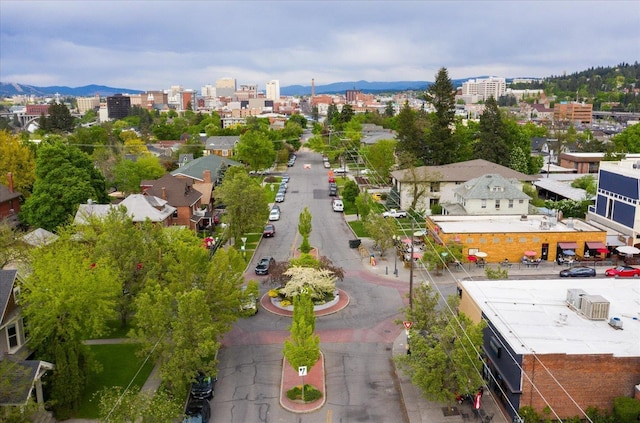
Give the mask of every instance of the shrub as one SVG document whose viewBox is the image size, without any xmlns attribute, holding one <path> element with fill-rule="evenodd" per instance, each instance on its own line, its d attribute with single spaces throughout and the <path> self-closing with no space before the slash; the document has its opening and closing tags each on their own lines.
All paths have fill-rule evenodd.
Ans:
<svg viewBox="0 0 640 423">
<path fill-rule="evenodd" d="M 275 298 L 279 296 L 279 294 L 278 290 L 274 289 L 270 289 L 268 292 L 268 296 L 271 298 Z"/>
<path fill-rule="evenodd" d="M 311 385 L 305 383 L 304 388 L 304 402 L 312 402 L 317 400 L 322 397 L 322 393 L 317 389 Z M 291 400 L 302 400 L 302 387 L 303 386 L 299 385 L 294 387 L 287 391 L 287 397 Z"/>
<path fill-rule="evenodd" d="M 267 183 L 274 183 L 279 181 L 279 178 L 277 178 L 274 176 L 268 176 L 264 178 L 264 182 Z"/>
<path fill-rule="evenodd" d="M 288 299 L 283 299 L 282 301 L 281 299 L 280 305 L 283 307 L 287 307 L 292 305 L 292 302 Z"/>
<path fill-rule="evenodd" d="M 616 422 L 622 423 L 626 423 L 637 422 L 640 415 L 640 401 L 634 399 L 634 398 L 623 397 L 619 397 L 614 399 L 614 407 L 613 412 Z"/>
</svg>

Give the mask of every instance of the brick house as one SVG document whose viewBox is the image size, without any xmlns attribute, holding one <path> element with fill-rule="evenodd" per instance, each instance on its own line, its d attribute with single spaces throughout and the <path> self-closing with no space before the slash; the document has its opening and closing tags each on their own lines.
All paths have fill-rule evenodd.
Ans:
<svg viewBox="0 0 640 423">
<path fill-rule="evenodd" d="M 192 220 L 192 216 L 199 215 L 202 209 L 202 193 L 193 188 L 193 184 L 191 180 L 182 178 L 177 178 L 170 174 L 166 174 L 157 180 L 145 180 L 141 181 L 141 190 L 144 195 L 154 196 L 160 198 L 176 209 L 173 215 L 172 224 L 185 226 L 193 229 L 197 228 L 195 224 Z"/>
<path fill-rule="evenodd" d="M 0 220 L 7 219 L 11 225 L 17 225 L 18 221 L 18 214 L 20 210 L 20 198 L 22 194 L 14 190 L 12 173 L 7 173 L 8 186 L 0 184 Z"/>
<path fill-rule="evenodd" d="M 484 332 L 481 354 L 484 362 L 484 377 L 493 394 L 504 407 L 511 420 L 517 410 L 524 406 L 532 406 L 540 415 L 549 407 L 561 419 L 577 416 L 584 417 L 583 412 L 587 407 L 596 407 L 611 412 L 615 397 L 634 397 L 634 388 L 640 379 L 640 326 L 630 310 L 637 310 L 637 282 L 629 279 L 583 279 L 578 282 L 571 279 L 551 280 L 507 280 L 459 281 L 460 310 L 474 321 L 485 320 L 488 325 Z"/>
</svg>

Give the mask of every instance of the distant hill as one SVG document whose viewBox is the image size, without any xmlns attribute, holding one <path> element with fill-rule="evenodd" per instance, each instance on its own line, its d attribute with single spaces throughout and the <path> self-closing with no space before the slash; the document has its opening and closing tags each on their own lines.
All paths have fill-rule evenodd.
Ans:
<svg viewBox="0 0 640 423">
<path fill-rule="evenodd" d="M 65 96 L 86 97 L 98 94 L 103 97 L 121 93 L 128 93 L 135 94 L 144 92 L 144 90 L 125 88 L 116 88 L 99 85 L 90 85 L 74 88 L 63 86 L 40 87 L 15 83 L 6 83 L 0 82 L 0 96 L 24 95 L 51 96 L 58 94 Z M 426 81 L 404 81 L 372 82 L 362 80 L 349 82 L 337 82 L 329 84 L 315 86 L 315 94 L 343 94 L 348 90 L 355 89 L 363 92 L 376 94 L 409 91 L 424 91 L 434 82 Z M 283 96 L 302 96 L 311 94 L 311 85 L 306 86 L 300 85 L 282 86 L 280 91 Z M 477 76 L 477 77 L 452 80 L 454 87 L 459 87 L 469 79 L 486 78 L 486 76 Z"/>
<path fill-rule="evenodd" d="M 97 94 L 101 96 L 109 96 L 120 93 L 130 93 L 135 94 L 144 92 L 143 90 L 139 90 L 123 88 L 116 88 L 99 85 L 90 85 L 74 88 L 63 86 L 56 86 L 40 87 L 16 83 L 8 83 L 0 82 L 0 95 L 6 96 L 21 95 L 50 96 L 57 94 L 63 96 L 86 97 L 93 96 Z"/>
</svg>

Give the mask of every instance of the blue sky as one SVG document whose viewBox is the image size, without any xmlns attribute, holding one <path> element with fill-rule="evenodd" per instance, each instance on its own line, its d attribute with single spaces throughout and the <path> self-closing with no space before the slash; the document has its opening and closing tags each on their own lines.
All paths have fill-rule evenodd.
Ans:
<svg viewBox="0 0 640 423">
<path fill-rule="evenodd" d="M 439 68 L 445 66 L 453 79 L 485 75 L 508 77 L 527 76 L 541 77 L 640 60 L 640 1 L 551 1 L 250 1 L 92 0 L 58 1 L 0 0 L 0 81 L 42 86 L 61 85 L 74 87 L 92 84 L 143 90 L 168 89 L 172 84 L 197 89 L 222 77 L 235 77 L 239 84 L 257 84 L 262 91 L 269 80 L 278 79 L 281 85 L 310 85 L 313 77 L 317 85 L 343 81 L 370 81 L 433 80 Z"/>
</svg>

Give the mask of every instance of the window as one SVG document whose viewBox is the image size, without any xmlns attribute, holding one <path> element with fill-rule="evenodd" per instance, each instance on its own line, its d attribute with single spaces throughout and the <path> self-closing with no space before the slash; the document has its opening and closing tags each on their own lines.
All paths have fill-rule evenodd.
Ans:
<svg viewBox="0 0 640 423">
<path fill-rule="evenodd" d="M 440 190 L 440 183 L 438 182 L 432 182 L 430 185 L 430 192 L 439 192 Z"/>
<path fill-rule="evenodd" d="M 173 218 L 177 218 L 178 216 L 178 210 L 176 209 L 173 213 Z"/>
<path fill-rule="evenodd" d="M 495 201 L 495 208 L 498 209 L 500 208 L 500 200 L 498 199 L 496 200 Z"/>
<path fill-rule="evenodd" d="M 484 208 L 482 209 L 486 208 L 486 201 L 487 200 L 483 199 L 481 201 L 481 208 Z"/>
<path fill-rule="evenodd" d="M 222 156 L 227 157 L 225 156 L 229 156 L 229 150 L 225 150 L 227 149 L 223 150 L 222 151 Z"/>
<path fill-rule="evenodd" d="M 18 335 L 17 324 L 15 323 L 11 323 L 7 328 L 7 334 L 9 349 L 13 349 L 17 347 L 18 347 Z"/>
<path fill-rule="evenodd" d="M 514 200 L 510 199 L 508 203 L 508 208 L 513 208 L 514 206 Z"/>
</svg>

